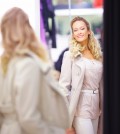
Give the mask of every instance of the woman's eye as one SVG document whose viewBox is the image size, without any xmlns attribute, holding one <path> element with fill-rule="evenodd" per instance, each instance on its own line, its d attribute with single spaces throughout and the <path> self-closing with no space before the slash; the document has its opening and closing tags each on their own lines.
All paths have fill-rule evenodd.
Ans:
<svg viewBox="0 0 120 134">
<path fill-rule="evenodd" d="M 77 30 L 72 30 L 75 32 L 77 32 Z"/>
<path fill-rule="evenodd" d="M 86 28 L 81 28 L 81 30 L 84 30 Z"/>
</svg>

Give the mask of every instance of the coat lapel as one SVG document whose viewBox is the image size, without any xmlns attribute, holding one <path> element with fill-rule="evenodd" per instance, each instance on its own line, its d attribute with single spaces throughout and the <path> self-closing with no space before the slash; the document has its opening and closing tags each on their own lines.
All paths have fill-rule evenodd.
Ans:
<svg viewBox="0 0 120 134">
<path fill-rule="evenodd" d="M 73 63 L 72 70 L 73 70 L 73 74 L 72 79 L 73 77 L 72 84 L 71 96 L 70 99 L 71 97 L 70 102 L 69 108 L 70 116 L 70 123 L 72 127 L 72 124 L 76 110 L 77 105 L 79 98 L 83 82 L 85 70 L 85 65 L 82 58 L 80 57 L 79 57 L 75 59 Z"/>
</svg>

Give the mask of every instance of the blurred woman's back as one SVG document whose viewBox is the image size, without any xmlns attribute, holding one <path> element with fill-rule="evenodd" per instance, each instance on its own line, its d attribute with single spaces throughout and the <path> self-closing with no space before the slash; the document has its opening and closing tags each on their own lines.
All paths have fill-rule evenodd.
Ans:
<svg viewBox="0 0 120 134">
<path fill-rule="evenodd" d="M 50 73 L 50 66 L 47 53 L 46 51 L 36 38 L 34 31 L 30 25 L 28 17 L 22 9 L 15 7 L 6 12 L 3 17 L 1 23 L 2 43 L 4 51 L 1 57 L 0 70 L 0 134 L 49 134 L 64 134 L 66 130 L 65 130 L 68 125 L 68 115 L 66 105 L 62 95 L 57 91 L 51 89 L 48 93 L 49 86 L 46 86 L 46 82 L 44 78 L 44 75 L 48 74 L 47 79 L 54 80 Z M 63 109 L 61 111 L 59 110 L 60 117 L 63 117 L 63 121 L 58 118 L 53 117 L 57 114 L 55 108 L 50 107 L 51 104 L 55 104 L 54 100 L 56 99 L 56 103 L 58 102 L 61 107 L 63 106 Z M 48 99 L 48 98 L 56 97 L 53 99 Z M 55 125 L 55 121 L 59 125 Z M 51 96 L 52 93 L 55 96 Z M 46 109 L 48 105 L 48 111 Z"/>
</svg>

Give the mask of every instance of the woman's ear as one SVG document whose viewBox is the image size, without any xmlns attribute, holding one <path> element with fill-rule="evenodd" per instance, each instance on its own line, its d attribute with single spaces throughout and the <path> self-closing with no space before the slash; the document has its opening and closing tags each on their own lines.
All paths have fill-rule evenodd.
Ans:
<svg viewBox="0 0 120 134">
<path fill-rule="evenodd" d="M 91 29 L 88 33 L 90 36 L 92 33 Z"/>
</svg>

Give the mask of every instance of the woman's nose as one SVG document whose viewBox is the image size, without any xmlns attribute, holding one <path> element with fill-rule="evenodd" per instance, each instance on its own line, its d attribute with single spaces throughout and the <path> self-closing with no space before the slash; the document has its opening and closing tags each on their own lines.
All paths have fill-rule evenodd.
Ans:
<svg viewBox="0 0 120 134">
<path fill-rule="evenodd" d="M 78 30 L 78 34 L 82 34 L 81 30 Z"/>
</svg>

